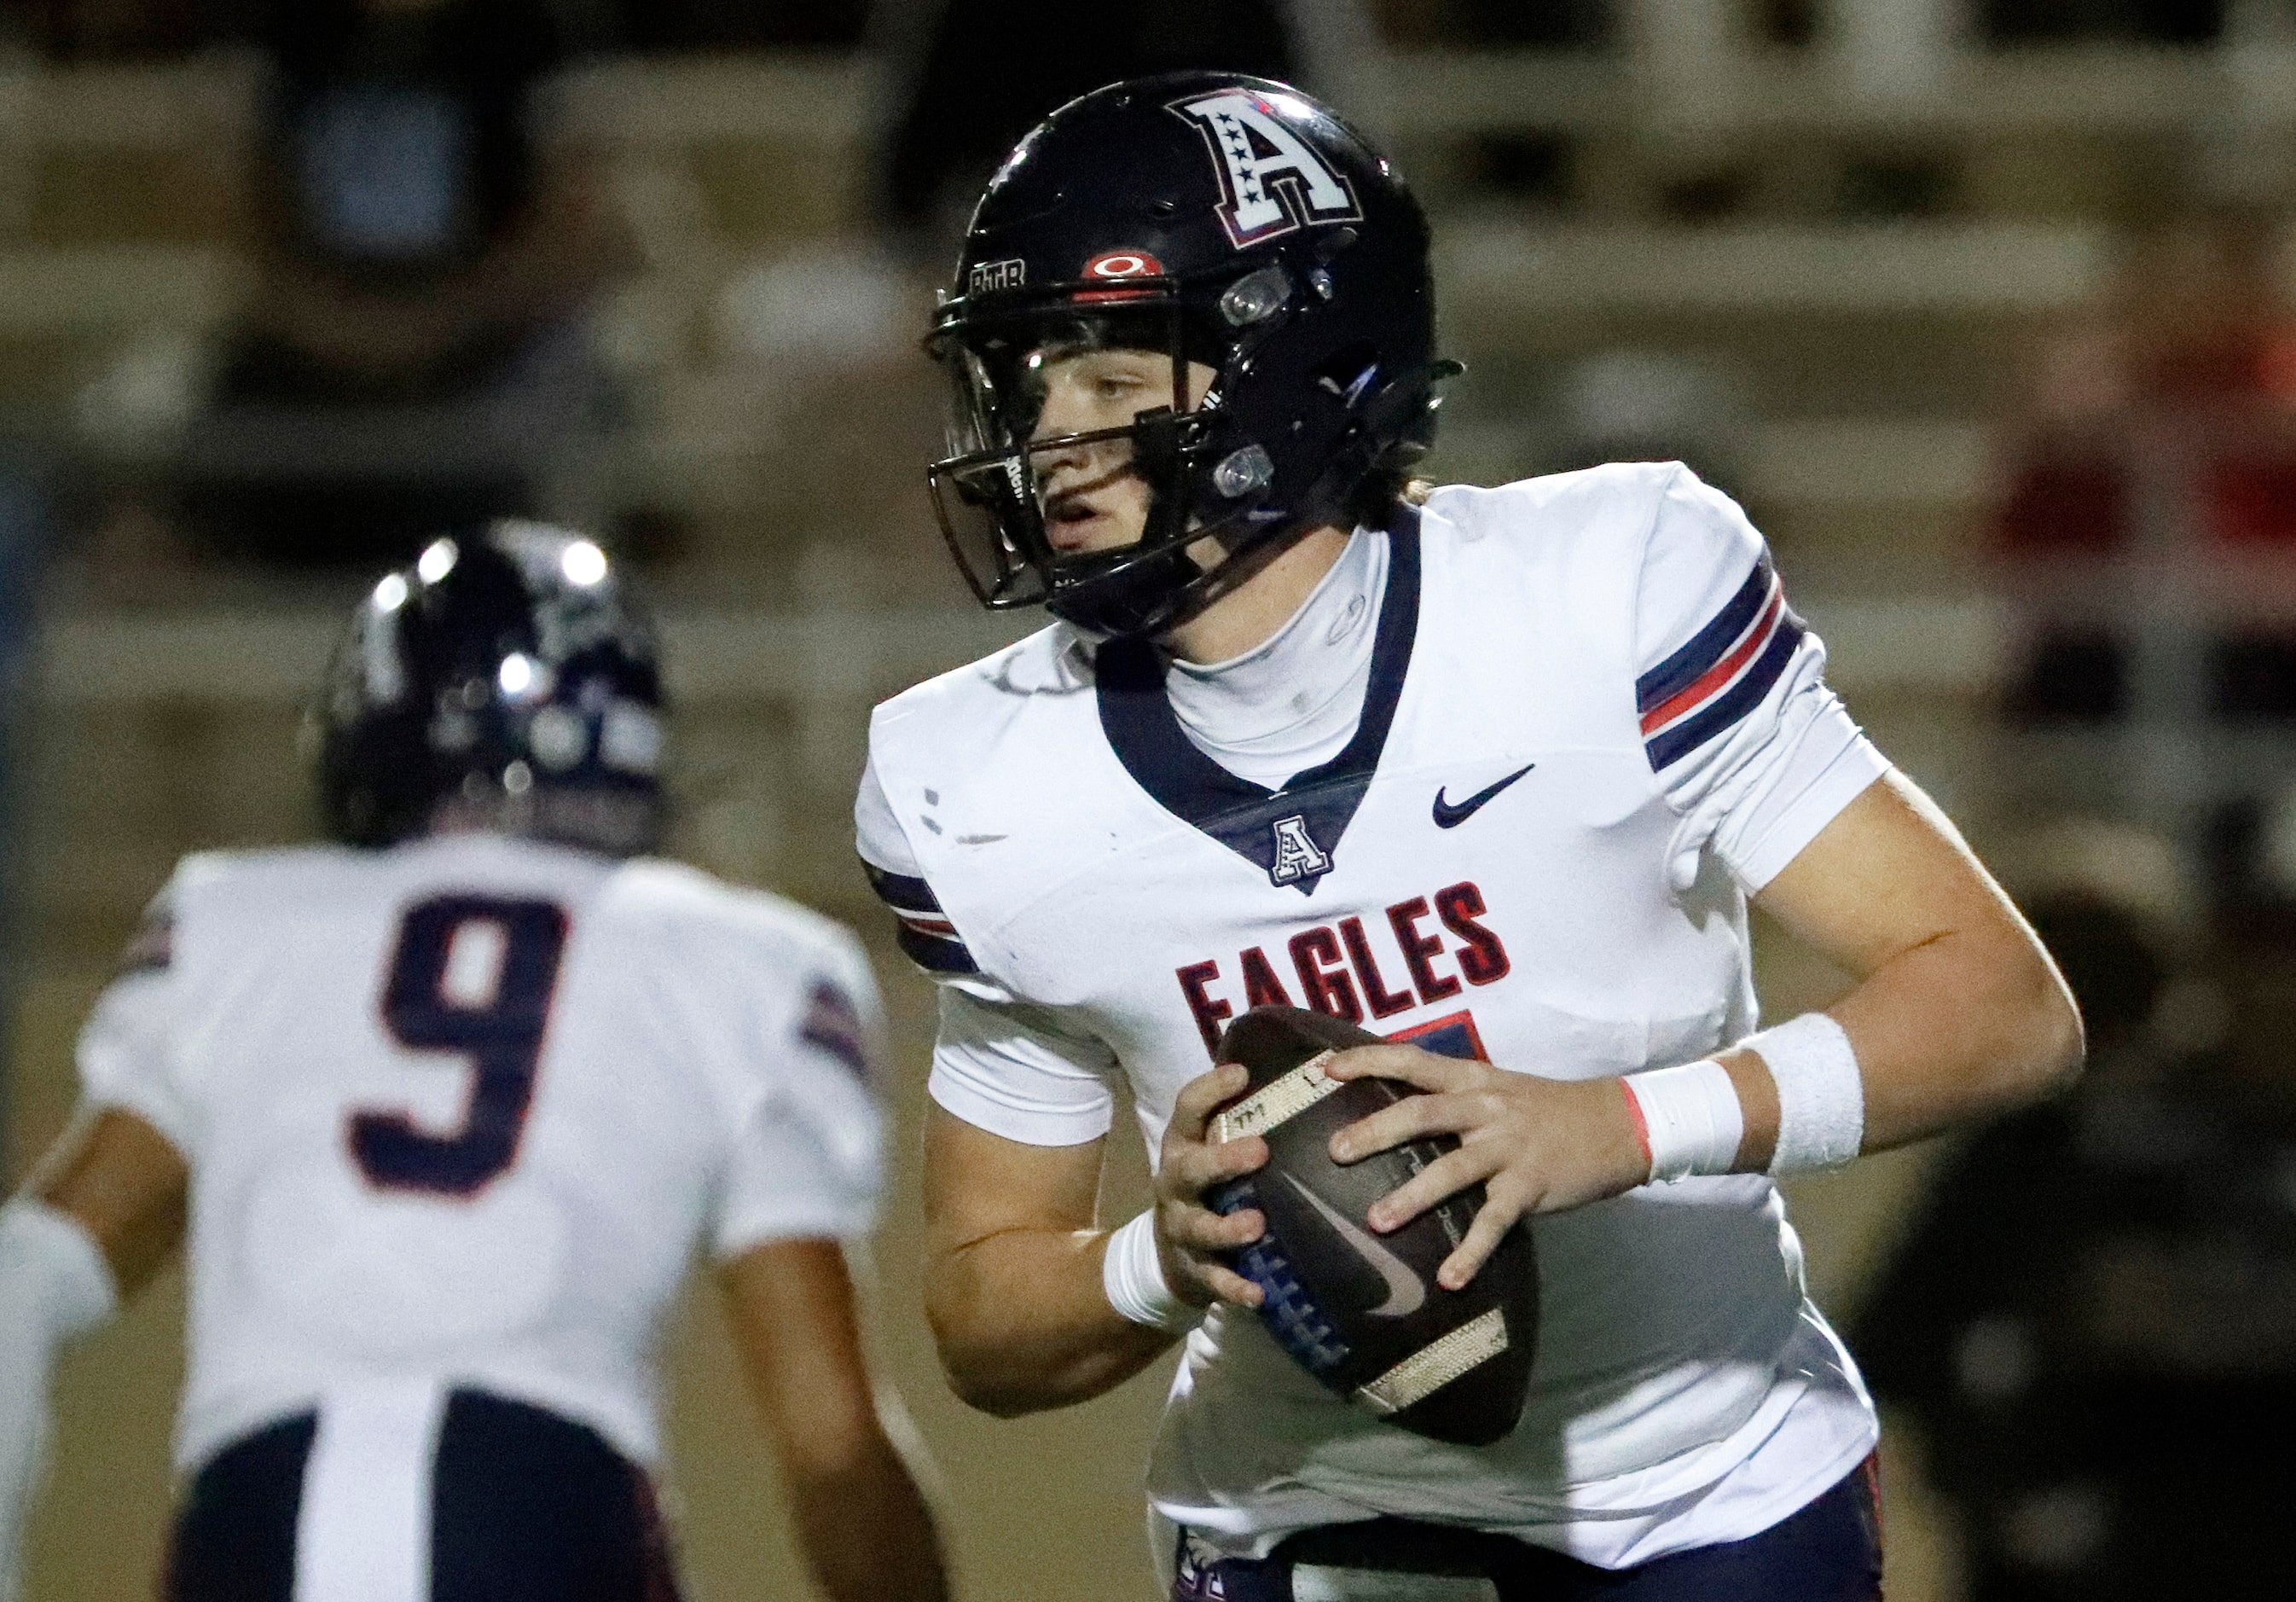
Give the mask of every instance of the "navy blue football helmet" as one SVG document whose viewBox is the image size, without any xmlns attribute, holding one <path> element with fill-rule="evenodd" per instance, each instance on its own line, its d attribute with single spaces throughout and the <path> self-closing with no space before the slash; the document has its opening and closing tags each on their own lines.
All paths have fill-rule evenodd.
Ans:
<svg viewBox="0 0 2296 1602">
<path fill-rule="evenodd" d="M 621 856 L 652 849 L 661 834 L 664 809 L 660 776 L 662 696 L 654 637 L 597 545 L 567 530 L 505 519 L 435 539 L 411 567 L 385 575 L 356 611 L 337 648 L 310 722 L 320 804 L 329 834 L 349 845 L 381 846 L 427 832 L 450 805 L 475 826 L 543 837 Z"/>
<path fill-rule="evenodd" d="M 1390 163 L 1329 109 L 1275 81 L 1226 73 L 1188 72 L 1115 84 L 1069 103 L 1022 140 L 980 199 L 926 347 L 952 380 L 951 454 L 928 470 L 942 532 L 977 596 L 992 609 L 1044 604 L 1056 615 L 1110 636 L 1160 631 L 1199 611 L 1312 527 L 1379 518 L 1433 440 L 1438 382 L 1459 368 L 1438 358 L 1424 214 Z M 1037 463 L 1047 453 L 1123 439 L 1151 494 L 1148 526 L 1141 542 L 1118 550 L 1058 555 L 1047 536 Z M 1102 346 L 1169 354 L 1173 396 L 1126 427 L 1037 440 L 1043 352 Z M 1192 407 L 1185 369 L 1193 360 L 1217 374 L 1209 393 Z"/>
</svg>

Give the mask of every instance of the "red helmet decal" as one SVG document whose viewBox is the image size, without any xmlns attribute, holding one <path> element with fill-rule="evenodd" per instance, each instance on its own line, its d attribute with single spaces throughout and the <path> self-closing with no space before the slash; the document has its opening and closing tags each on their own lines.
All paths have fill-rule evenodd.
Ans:
<svg viewBox="0 0 2296 1602">
<path fill-rule="evenodd" d="M 1160 260 L 1146 251 L 1134 248 L 1124 248 L 1099 252 L 1086 262 L 1080 275 L 1086 280 L 1118 280 L 1163 275 L 1164 269 Z M 1081 292 L 1073 298 L 1081 302 L 1098 302 L 1137 298 L 1150 292 L 1144 291 Z"/>
<path fill-rule="evenodd" d="M 1160 275 L 1163 271 L 1161 264 L 1152 254 L 1136 249 L 1124 249 L 1103 252 L 1092 259 L 1085 265 L 1084 276 L 1096 278 L 1124 278 L 1146 275 Z"/>
</svg>

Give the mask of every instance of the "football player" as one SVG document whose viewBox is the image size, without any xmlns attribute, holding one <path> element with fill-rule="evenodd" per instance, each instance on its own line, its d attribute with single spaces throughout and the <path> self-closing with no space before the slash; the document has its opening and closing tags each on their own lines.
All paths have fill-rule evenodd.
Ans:
<svg viewBox="0 0 2296 1602">
<path fill-rule="evenodd" d="M 1938 809 L 1876 752 L 1822 682 L 1823 647 L 1787 606 L 1763 541 L 1735 505 L 1677 464 L 1617 465 L 1490 489 L 1413 486 L 1407 471 L 1431 442 L 1439 381 L 1425 219 L 1389 163 L 1324 107 L 1270 81 L 1187 74 L 1109 86 L 1063 107 L 1018 147 L 981 198 L 931 345 L 955 387 L 955 452 L 930 471 L 947 541 L 989 606 L 1046 605 L 1051 627 L 878 708 L 857 814 L 859 850 L 912 957 L 942 983 L 927 1153 L 928 1306 L 955 1389 L 999 1414 L 1057 1407 L 1105 1392 L 1191 1330 L 1148 1476 L 1176 1598 L 1290 1598 L 1295 1565 L 1382 1570 L 1375 1595 L 1831 1599 L 1876 1596 L 1880 1563 L 1869 1479 L 1876 1420 L 1850 1359 L 1809 1302 L 1774 1177 L 1832 1165 L 2044 1094 L 2077 1070 L 2079 1022 L 2046 954 Z M 1507 1439 L 1475 1449 L 1413 1436 L 1327 1394 L 1251 1316 L 1262 1293 L 1226 1261 L 1263 1228 L 1258 1211 L 1216 1216 L 1202 1192 L 1266 1161 L 1264 1141 L 1207 1142 L 1207 1118 L 1246 1078 L 1211 1055 L 1224 1020 L 1263 1003 L 1303 1005 L 1373 1025 L 1394 1042 L 1341 1056 L 1334 1075 L 1388 1075 L 1423 1090 L 1334 1138 L 1341 1162 L 1434 1131 L 1462 1144 L 1369 1212 L 1377 1232 L 1476 1182 L 1489 1198 L 1438 1276 L 1456 1288 L 1518 1220 L 1534 1230 L 1544 1289 L 1530 1401 Z M 1746 911 L 1750 898 L 1857 981 L 1834 1007 L 1756 1032 Z M 1094 1200 L 1119 1080 L 1156 1156 L 1158 1205 L 1104 1232 Z"/>
<path fill-rule="evenodd" d="M 0 1579 L 12 1565 L 38 1459 L 51 1359 L 189 1242 L 189 1367 L 176 1439 L 185 1484 L 164 1580 L 175 1600 L 661 1602 L 676 1587 L 648 1466 L 658 1457 L 656 1337 L 697 1245 L 713 1259 L 742 1359 L 783 1465 L 804 1550 L 826 1592 L 845 1601 L 945 1596 L 931 1515 L 874 1409 L 841 1243 L 869 1228 L 881 1182 L 877 1002 L 867 963 L 848 931 L 788 902 L 646 857 L 663 819 L 655 646 L 596 544 L 538 524 L 504 523 L 432 543 L 411 569 L 385 576 L 355 612 L 315 709 L 317 783 L 333 845 L 187 858 L 159 900 L 79 1043 L 87 1115 L 0 1217 Z"/>
</svg>

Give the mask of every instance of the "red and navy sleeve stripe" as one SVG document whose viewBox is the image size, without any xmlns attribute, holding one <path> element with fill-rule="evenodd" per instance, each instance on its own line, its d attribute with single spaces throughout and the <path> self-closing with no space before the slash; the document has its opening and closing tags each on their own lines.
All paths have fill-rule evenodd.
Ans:
<svg viewBox="0 0 2296 1602">
<path fill-rule="evenodd" d="M 1660 772 L 1737 723 L 1763 701 L 1784 671 L 1804 634 L 1803 625 L 1785 604 L 1782 587 L 1766 555 L 1731 599 L 1689 642 L 1636 681 L 1641 727 L 1651 768 Z"/>
<path fill-rule="evenodd" d="M 980 970 L 925 879 L 886 872 L 864 860 L 863 866 L 873 890 L 892 911 L 898 924 L 897 941 L 902 950 L 928 973 L 938 974 L 973 974 Z"/>
</svg>

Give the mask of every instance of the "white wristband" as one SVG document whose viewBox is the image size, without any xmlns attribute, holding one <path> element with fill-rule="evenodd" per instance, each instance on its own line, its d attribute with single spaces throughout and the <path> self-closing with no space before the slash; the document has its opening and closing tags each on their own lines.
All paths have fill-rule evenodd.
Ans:
<svg viewBox="0 0 2296 1602">
<path fill-rule="evenodd" d="M 0 1206 L 0 1602 L 13 1597 L 24 1527 L 44 1460 L 49 1425 L 48 1390 L 54 1357 L 65 1343 L 103 1321 L 117 1305 L 113 1277 L 95 1242 L 76 1218 L 32 1198 L 20 1198 Z"/>
<path fill-rule="evenodd" d="M 8 1292 L 4 1303 L 22 1311 L 51 1343 L 62 1344 L 105 1322 L 117 1310 L 117 1292 L 111 1270 L 96 1241 L 77 1217 L 31 1196 L 20 1196 L 0 1207 L 0 1285 Z"/>
<path fill-rule="evenodd" d="M 1690 1176 L 1728 1173 L 1733 1169 L 1743 1131 L 1743 1112 L 1727 1072 L 1716 1061 L 1706 1059 L 1678 1066 L 1640 1072 L 1625 1077 L 1623 1082 L 1643 1146 L 1650 1160 L 1649 1182 L 1669 1181 Z"/>
<path fill-rule="evenodd" d="M 1811 1013 L 1744 1039 L 1739 1047 L 1757 1053 L 1767 1067 L 1776 1089 L 1780 1109 L 1779 1133 L 1768 1171 L 1775 1176 L 1837 1166 L 1859 1155 L 1864 1136 L 1864 1097 L 1861 1072 L 1849 1036 L 1834 1020 L 1821 1013 Z"/>
<path fill-rule="evenodd" d="M 1194 1326 L 1202 1311 L 1180 1300 L 1169 1288 L 1164 1277 L 1157 1250 L 1153 1212 L 1144 1212 L 1126 1222 L 1109 1236 L 1103 1260 L 1103 1290 L 1111 1307 L 1128 1321 L 1177 1335 Z"/>
</svg>

